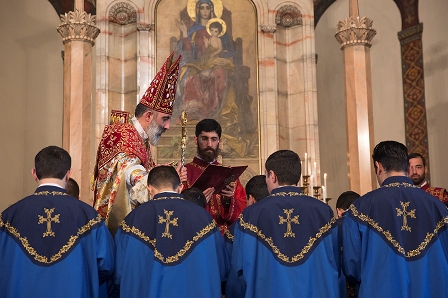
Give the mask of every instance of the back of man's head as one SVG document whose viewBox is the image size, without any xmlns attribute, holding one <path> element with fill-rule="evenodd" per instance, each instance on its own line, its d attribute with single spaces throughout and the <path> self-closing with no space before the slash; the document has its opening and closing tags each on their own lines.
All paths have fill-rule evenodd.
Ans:
<svg viewBox="0 0 448 298">
<path fill-rule="evenodd" d="M 147 185 L 153 187 L 158 190 L 167 189 L 174 191 L 178 191 L 177 190 L 180 184 L 180 180 L 179 176 L 174 167 L 170 166 L 166 166 L 157 166 L 152 169 L 148 174 L 147 181 Z"/>
<path fill-rule="evenodd" d="M 68 182 L 67 180 L 66 188 L 65 188 L 68 195 L 72 196 L 76 198 L 79 198 L 79 194 L 80 192 L 78 183 L 72 178 L 69 178 Z"/>
<path fill-rule="evenodd" d="M 63 179 L 71 167 L 71 158 L 68 152 L 60 147 L 54 146 L 49 146 L 42 149 L 35 157 L 35 167 L 36 175 L 39 180 L 46 178 L 52 178 Z"/>
<path fill-rule="evenodd" d="M 408 155 L 406 146 L 401 143 L 394 141 L 383 141 L 376 145 L 374 149 L 372 157 L 374 162 L 380 162 L 386 172 L 391 172 L 391 171 L 407 173 L 408 167 Z M 375 169 L 378 167 L 374 164 Z"/>
<path fill-rule="evenodd" d="M 269 192 L 267 188 L 266 180 L 266 176 L 264 175 L 257 175 L 253 177 L 247 182 L 247 183 L 245 188 L 247 196 L 251 195 L 254 197 L 255 201 L 258 201 L 268 196 Z"/>
<path fill-rule="evenodd" d="M 347 191 L 345 192 L 344 192 L 338 197 L 336 205 L 336 208 L 338 208 L 343 210 L 347 210 L 352 203 L 361 196 L 357 193 L 353 191 Z"/>
<path fill-rule="evenodd" d="M 195 187 L 190 187 L 192 188 L 184 189 L 181 193 L 184 197 L 184 199 L 192 202 L 204 208 L 205 208 L 207 203 L 206 198 L 202 191 L 199 189 Z"/>
<path fill-rule="evenodd" d="M 301 173 L 301 168 L 300 159 L 298 155 L 294 152 L 290 150 L 280 150 L 271 154 L 266 161 L 265 166 L 266 172 L 269 176 L 269 171 L 273 171 L 277 177 L 279 185 L 297 185 L 300 179 Z"/>
<path fill-rule="evenodd" d="M 201 133 L 202 132 L 215 132 L 217 133 L 219 138 L 221 138 L 222 129 L 221 126 L 216 120 L 212 119 L 204 119 L 200 121 L 199 121 L 196 126 L 195 135 L 197 138 Z"/>
</svg>

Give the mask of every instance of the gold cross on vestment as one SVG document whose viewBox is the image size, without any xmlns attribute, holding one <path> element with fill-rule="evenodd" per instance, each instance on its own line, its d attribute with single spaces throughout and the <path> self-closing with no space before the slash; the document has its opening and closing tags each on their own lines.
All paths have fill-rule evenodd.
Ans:
<svg viewBox="0 0 448 298">
<path fill-rule="evenodd" d="M 280 224 L 287 223 L 287 230 L 284 234 L 284 237 L 295 237 L 295 233 L 293 233 L 291 227 L 291 223 L 300 224 L 298 220 L 299 216 L 300 215 L 296 215 L 292 218 L 291 219 L 291 215 L 294 209 L 293 208 L 288 210 L 287 209 L 283 209 L 284 213 L 288 216 L 285 218 L 283 218 L 283 217 L 279 215 L 280 222 L 278 223 Z"/>
<path fill-rule="evenodd" d="M 41 224 L 46 222 L 47 226 L 46 228 L 46 232 L 43 233 L 43 237 L 50 236 L 51 236 L 55 237 L 55 233 L 51 230 L 51 222 L 53 221 L 57 223 L 60 223 L 59 218 L 60 214 L 55 215 L 52 219 L 51 214 L 54 212 L 55 208 L 51 208 L 51 209 L 44 208 L 44 212 L 48 215 L 47 216 L 46 218 L 40 215 L 38 215 L 39 221 L 38 219 L 38 224 Z"/>
<path fill-rule="evenodd" d="M 410 202 L 401 202 L 400 200 L 400 203 L 402 207 L 402 209 L 396 208 L 397 213 L 397 217 L 399 216 L 403 216 L 403 225 L 401 226 L 401 230 L 405 230 L 411 232 L 411 226 L 410 228 L 407 224 L 407 216 L 409 216 L 412 218 L 416 218 L 415 213 L 416 209 L 410 210 L 412 211 L 408 211 L 405 209 L 409 206 Z"/>
<path fill-rule="evenodd" d="M 164 210 L 164 214 L 166 215 L 166 218 L 163 218 L 163 217 L 159 215 L 159 219 L 158 223 L 161 224 L 166 223 L 165 230 L 162 234 L 162 237 L 167 237 L 171 239 L 172 239 L 172 234 L 170 234 L 169 229 L 169 225 L 171 224 L 174 226 L 178 226 L 177 222 L 178 218 L 174 218 L 173 220 L 170 220 L 171 215 L 173 215 L 174 211 L 170 211 Z"/>
</svg>

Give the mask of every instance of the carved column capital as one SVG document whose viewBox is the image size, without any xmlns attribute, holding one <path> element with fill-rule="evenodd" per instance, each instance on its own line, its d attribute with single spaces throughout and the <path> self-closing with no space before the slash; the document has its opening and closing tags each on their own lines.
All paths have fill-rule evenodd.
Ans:
<svg viewBox="0 0 448 298">
<path fill-rule="evenodd" d="M 84 11 L 81 12 L 77 10 L 73 12 L 71 11 L 60 16 L 62 23 L 58 25 L 57 30 L 61 35 L 63 39 L 63 44 L 75 40 L 85 41 L 90 43 L 94 46 L 94 41 L 100 33 L 100 29 L 95 26 L 95 22 L 96 16 L 89 14 Z"/>
<path fill-rule="evenodd" d="M 140 31 L 154 31 L 155 25 L 153 24 L 137 23 L 137 30 Z"/>
<path fill-rule="evenodd" d="M 361 18 L 359 16 L 355 17 L 350 17 L 338 22 L 338 31 L 335 36 L 335 37 L 341 45 L 341 50 L 348 46 L 357 45 L 363 45 L 371 48 L 371 42 L 373 38 L 376 34 L 376 30 L 372 28 L 373 20 L 366 17 Z"/>
<path fill-rule="evenodd" d="M 128 3 L 123 2 L 119 2 L 119 3 L 114 4 L 111 8 L 109 12 L 109 22 L 115 23 L 120 25 L 124 25 L 136 23 L 137 21 L 137 15 L 136 11 L 134 7 Z"/>
<path fill-rule="evenodd" d="M 286 5 L 284 6 L 283 6 L 277 11 L 275 19 L 275 23 L 280 26 L 285 27 L 291 27 L 299 25 L 302 25 L 302 15 L 298 8 L 292 5 Z"/>
<path fill-rule="evenodd" d="M 275 33 L 276 31 L 276 25 L 274 24 L 268 24 L 266 25 L 261 25 L 260 27 L 262 32 L 265 33 Z"/>
</svg>

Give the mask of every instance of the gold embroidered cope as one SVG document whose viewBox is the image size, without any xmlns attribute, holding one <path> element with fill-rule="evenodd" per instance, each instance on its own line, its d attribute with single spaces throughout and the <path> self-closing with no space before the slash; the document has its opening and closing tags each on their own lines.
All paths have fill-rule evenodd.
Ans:
<svg viewBox="0 0 448 298">
<path fill-rule="evenodd" d="M 190 250 L 194 243 L 198 241 L 209 233 L 213 231 L 213 229 L 217 227 L 216 222 L 213 220 L 212 222 L 198 232 L 196 234 L 191 240 L 187 240 L 183 247 L 174 255 L 170 256 L 165 256 L 157 250 L 156 245 L 157 242 L 156 239 L 152 239 L 143 232 L 142 232 L 137 228 L 128 226 L 125 221 L 122 222 L 121 227 L 123 231 L 134 234 L 144 241 L 150 243 L 154 250 L 154 256 L 160 260 L 163 263 L 167 264 L 176 262 L 184 255 Z"/>
<path fill-rule="evenodd" d="M 69 251 L 71 247 L 75 244 L 79 237 L 91 230 L 92 226 L 93 226 L 101 222 L 102 220 L 101 216 L 99 215 L 95 218 L 92 219 L 78 230 L 77 234 L 71 236 L 65 245 L 63 245 L 59 252 L 55 254 L 49 258 L 45 256 L 39 254 L 29 243 L 27 237 L 22 237 L 20 233 L 17 229 L 10 225 L 6 220 L 4 223 L 0 214 L 0 228 L 5 227 L 8 232 L 13 236 L 17 238 L 28 253 L 33 256 L 35 260 L 42 263 L 49 264 L 53 263 L 60 259 L 63 255 L 65 253 Z"/>
</svg>

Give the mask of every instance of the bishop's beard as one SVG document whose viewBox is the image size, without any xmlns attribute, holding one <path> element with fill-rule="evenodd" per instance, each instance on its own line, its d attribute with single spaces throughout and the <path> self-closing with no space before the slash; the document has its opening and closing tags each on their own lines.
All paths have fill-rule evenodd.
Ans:
<svg viewBox="0 0 448 298">
<path fill-rule="evenodd" d="M 166 130 L 166 129 L 156 123 L 155 119 L 153 119 L 146 130 L 146 132 L 148 136 L 149 143 L 153 146 L 157 146 L 158 142 L 159 141 L 161 136 Z"/>
</svg>

